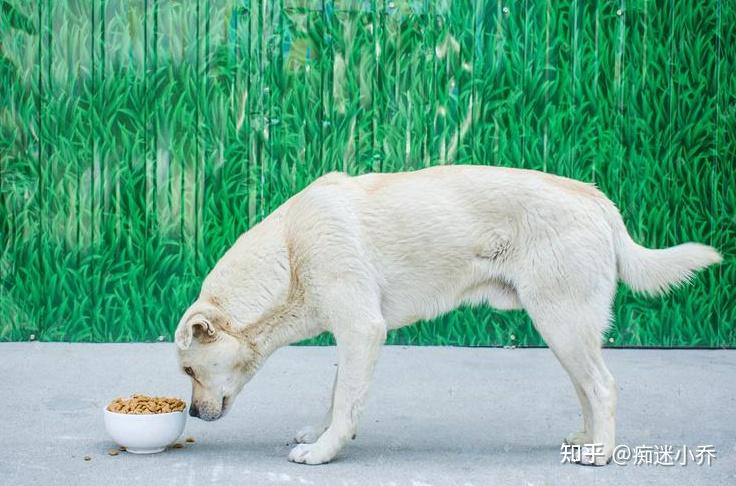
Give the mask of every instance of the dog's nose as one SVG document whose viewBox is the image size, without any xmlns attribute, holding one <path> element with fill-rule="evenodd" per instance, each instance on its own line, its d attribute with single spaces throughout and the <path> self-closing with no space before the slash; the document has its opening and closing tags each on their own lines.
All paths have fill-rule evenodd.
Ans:
<svg viewBox="0 0 736 486">
<path fill-rule="evenodd" d="M 196 407 L 193 402 L 190 406 L 189 411 L 189 415 L 193 417 L 199 417 L 199 411 L 197 407 Z"/>
</svg>

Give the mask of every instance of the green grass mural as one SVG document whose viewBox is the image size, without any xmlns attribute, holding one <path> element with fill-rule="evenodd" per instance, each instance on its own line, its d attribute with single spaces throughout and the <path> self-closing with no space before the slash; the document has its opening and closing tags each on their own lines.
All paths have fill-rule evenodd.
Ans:
<svg viewBox="0 0 736 486">
<path fill-rule="evenodd" d="M 712 244 L 723 252 L 726 262 L 699 275 L 694 284 L 661 299 L 646 300 L 621 287 L 615 306 L 615 323 L 606 337 L 609 346 L 736 346 L 736 2 L 720 0 L 621 1 L 481 0 L 473 1 L 211 0 L 0 0 L 0 340 L 145 341 L 170 338 L 181 313 L 197 294 L 202 279 L 235 238 L 320 175 L 336 170 L 352 173 L 409 170 L 437 164 L 470 163 L 532 168 L 595 183 L 619 206 L 632 236 L 647 247 L 662 247 L 691 240 Z M 542 345 L 526 314 L 467 308 L 390 334 L 390 344 Z M 321 336 L 311 342 L 328 343 L 331 336 Z"/>
</svg>

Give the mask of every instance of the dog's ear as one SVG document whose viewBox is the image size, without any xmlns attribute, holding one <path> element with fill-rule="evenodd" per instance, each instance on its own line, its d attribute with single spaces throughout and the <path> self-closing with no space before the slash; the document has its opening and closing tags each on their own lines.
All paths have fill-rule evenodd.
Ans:
<svg viewBox="0 0 736 486">
<path fill-rule="evenodd" d="M 212 314 L 206 307 L 202 309 L 191 309 L 185 315 L 180 322 L 175 333 L 175 341 L 178 347 L 183 350 L 188 349 L 191 345 L 194 338 L 201 343 L 211 342 L 215 340 L 217 336 L 217 328 L 214 323 L 217 316 Z"/>
</svg>

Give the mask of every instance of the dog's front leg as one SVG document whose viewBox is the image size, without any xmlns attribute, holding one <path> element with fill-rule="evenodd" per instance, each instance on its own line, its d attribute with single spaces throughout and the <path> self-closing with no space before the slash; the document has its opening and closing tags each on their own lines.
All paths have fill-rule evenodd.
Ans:
<svg viewBox="0 0 736 486">
<path fill-rule="evenodd" d="M 289 460 L 299 463 L 310 464 L 322 464 L 331 461 L 342 447 L 355 435 L 358 416 L 368 390 L 374 367 L 381 347 L 386 337 L 386 326 L 383 320 L 372 320 L 335 331 L 335 336 L 338 354 L 338 371 L 334 390 L 331 423 L 314 444 L 300 444 L 293 448 L 289 455 Z"/>
<path fill-rule="evenodd" d="M 333 383 L 329 408 L 324 418 L 320 424 L 315 426 L 311 426 L 309 425 L 302 428 L 297 432 L 294 438 L 295 442 L 299 444 L 309 444 L 314 443 L 329 426 L 331 422 L 335 396 L 335 391 L 337 387 L 338 372 L 336 371 Z"/>
</svg>

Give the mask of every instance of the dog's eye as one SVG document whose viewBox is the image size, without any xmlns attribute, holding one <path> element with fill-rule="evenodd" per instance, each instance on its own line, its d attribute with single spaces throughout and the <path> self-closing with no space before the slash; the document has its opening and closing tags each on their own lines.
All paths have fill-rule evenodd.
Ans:
<svg viewBox="0 0 736 486">
<path fill-rule="evenodd" d="M 192 377 L 194 377 L 194 372 L 191 367 L 186 367 L 183 369 L 186 374 Z"/>
</svg>

